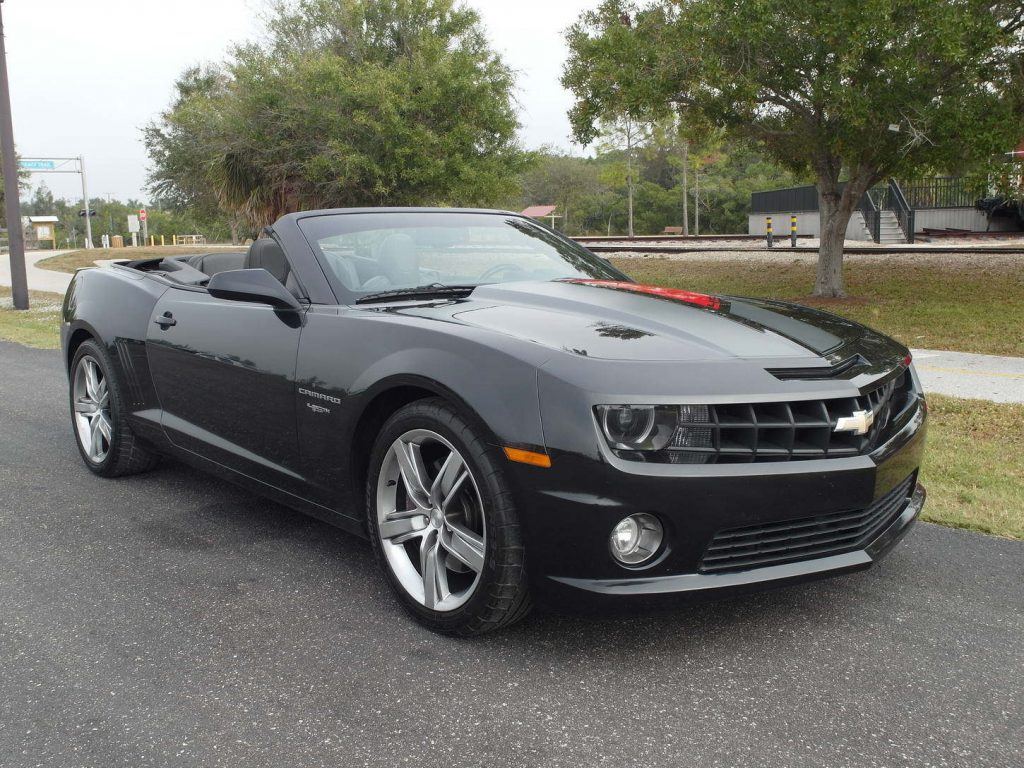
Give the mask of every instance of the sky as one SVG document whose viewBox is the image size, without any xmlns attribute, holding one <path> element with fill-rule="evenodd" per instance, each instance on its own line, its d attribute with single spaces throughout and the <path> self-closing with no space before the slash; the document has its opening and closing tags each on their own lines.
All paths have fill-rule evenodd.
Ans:
<svg viewBox="0 0 1024 768">
<path fill-rule="evenodd" d="M 15 137 L 19 154 L 24 157 L 84 157 L 90 197 L 147 198 L 144 188 L 148 164 L 139 130 L 169 103 L 176 76 L 189 65 L 223 58 L 229 44 L 255 36 L 262 0 L 8 0 L 2 5 L 6 37 Z M 522 145 L 531 149 L 548 143 L 568 150 L 571 145 L 567 114 L 572 98 L 558 83 L 567 52 L 562 33 L 584 10 L 596 6 L 600 0 L 466 0 L 481 16 L 493 45 L 517 73 Z M 57 197 L 81 198 L 81 183 L 76 175 L 37 174 L 32 177 L 33 186 L 44 180 Z"/>
</svg>

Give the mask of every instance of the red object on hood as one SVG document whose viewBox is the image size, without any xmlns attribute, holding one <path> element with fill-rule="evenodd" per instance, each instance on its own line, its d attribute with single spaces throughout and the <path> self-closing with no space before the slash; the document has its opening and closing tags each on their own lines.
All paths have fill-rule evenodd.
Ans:
<svg viewBox="0 0 1024 768">
<path fill-rule="evenodd" d="M 569 279 L 564 282 L 588 285 L 616 290 L 634 292 L 682 302 L 708 309 L 717 310 L 721 308 L 721 301 L 716 297 L 705 294 L 679 289 L 673 289 L 627 282 L 619 281 L 588 279 Z"/>
</svg>

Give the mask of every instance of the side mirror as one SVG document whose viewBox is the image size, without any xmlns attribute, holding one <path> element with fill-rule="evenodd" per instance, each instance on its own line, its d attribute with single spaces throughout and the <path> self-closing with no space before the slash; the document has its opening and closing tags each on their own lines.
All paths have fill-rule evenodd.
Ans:
<svg viewBox="0 0 1024 768">
<path fill-rule="evenodd" d="M 227 300 L 255 302 L 267 304 L 282 310 L 300 311 L 303 307 L 294 296 L 272 275 L 264 268 L 225 271 L 215 274 L 207 284 L 207 290 L 213 297 Z"/>
</svg>

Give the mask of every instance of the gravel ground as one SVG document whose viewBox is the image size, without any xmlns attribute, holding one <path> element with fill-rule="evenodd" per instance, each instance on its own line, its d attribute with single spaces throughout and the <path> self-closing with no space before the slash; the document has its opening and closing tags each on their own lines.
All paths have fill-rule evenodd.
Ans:
<svg viewBox="0 0 1024 768">
<path fill-rule="evenodd" d="M 884 264 L 890 265 L 895 261 L 905 264 L 944 267 L 976 266 L 980 268 L 1003 269 L 1024 267 L 1024 255 L 1016 254 L 983 253 L 951 250 L 947 253 L 865 253 L 861 252 L 847 253 L 844 258 L 847 263 Z M 817 263 L 818 255 L 813 252 L 792 252 L 783 247 L 772 251 L 735 248 L 735 250 L 713 250 L 681 253 L 669 251 L 650 253 L 639 253 L 628 251 L 603 251 L 600 255 L 604 258 L 666 259 L 680 261 L 697 261 L 701 262 L 736 261 L 770 263 Z"/>
<path fill-rule="evenodd" d="M 848 240 L 843 245 L 847 248 L 874 248 L 885 251 L 897 251 L 903 248 L 925 247 L 947 249 L 953 251 L 963 250 L 967 251 L 977 247 L 1024 248 L 1024 236 L 1020 237 L 990 239 L 982 238 L 947 238 L 931 240 L 920 239 L 914 244 L 877 244 L 870 241 Z M 648 245 L 683 246 L 692 247 L 702 242 L 709 247 L 733 248 L 740 250 L 764 248 L 766 244 L 764 238 L 753 240 L 748 238 L 731 240 L 718 238 L 703 240 L 695 238 L 673 240 L 669 239 L 646 240 L 641 237 L 631 241 L 627 238 L 597 239 L 582 237 L 581 241 L 604 245 L 634 245 L 639 244 Z M 799 247 L 819 248 L 820 243 L 819 238 L 798 238 Z M 776 247 L 782 249 L 789 247 L 788 233 L 785 237 L 776 237 Z"/>
</svg>

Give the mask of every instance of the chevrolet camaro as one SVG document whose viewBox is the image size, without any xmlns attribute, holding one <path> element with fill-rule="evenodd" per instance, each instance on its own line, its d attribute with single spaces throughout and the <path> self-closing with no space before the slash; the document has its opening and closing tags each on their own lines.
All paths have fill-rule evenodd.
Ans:
<svg viewBox="0 0 1024 768">
<path fill-rule="evenodd" d="M 411 616 L 437 631 L 470 636 L 507 625 L 524 616 L 536 599 L 560 605 L 639 605 L 741 592 L 868 568 L 893 546 L 920 513 L 925 493 L 918 481 L 928 410 L 908 350 L 890 338 L 833 314 L 788 303 L 641 285 L 570 239 L 517 214 L 485 210 L 345 209 L 284 215 L 244 252 L 225 251 L 132 261 L 77 272 L 64 300 L 61 332 L 73 432 L 85 466 L 105 478 L 146 471 L 166 454 L 370 539 L 385 578 Z"/>
</svg>

